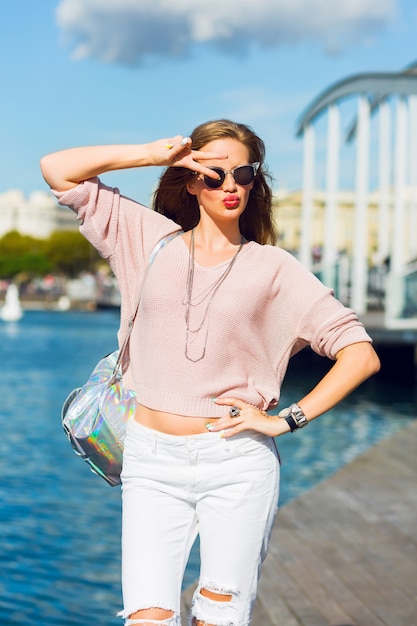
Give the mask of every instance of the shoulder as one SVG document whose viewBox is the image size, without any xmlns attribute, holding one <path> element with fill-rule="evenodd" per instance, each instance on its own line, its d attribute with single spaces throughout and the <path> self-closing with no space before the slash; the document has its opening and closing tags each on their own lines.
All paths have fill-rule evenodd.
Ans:
<svg viewBox="0 0 417 626">
<path fill-rule="evenodd" d="M 293 254 L 277 246 L 266 244 L 263 245 L 253 241 L 250 244 L 250 256 L 257 261 L 267 263 L 269 267 L 279 270 L 283 268 L 294 271 L 305 273 L 312 275 L 298 260 Z"/>
<path fill-rule="evenodd" d="M 261 245 L 255 242 L 251 242 L 249 257 L 252 265 L 247 267 L 256 271 L 257 276 L 270 284 L 271 292 L 282 297 L 298 297 L 303 294 L 305 297 L 314 298 L 319 297 L 325 294 L 332 295 L 332 290 L 327 287 L 291 253 L 277 246 L 267 245 Z"/>
<path fill-rule="evenodd" d="M 73 187 L 65 191 L 52 191 L 60 204 L 67 206 L 75 210 L 91 205 L 105 206 L 109 206 L 113 207 L 117 205 L 133 206 L 145 208 L 142 204 L 120 193 L 119 188 L 110 186 L 102 182 L 98 176 L 82 181 Z"/>
<path fill-rule="evenodd" d="M 120 252 L 121 257 L 140 255 L 147 258 L 153 247 L 159 240 L 180 228 L 175 222 L 132 199 L 121 194 L 118 188 L 109 186 L 103 183 L 97 176 L 82 182 L 68 191 L 56 193 L 58 202 L 73 209 L 77 215 L 77 219 L 81 222 L 80 231 L 100 253 L 103 257 L 108 258 Z"/>
<path fill-rule="evenodd" d="M 81 182 L 74 187 L 66 191 L 59 192 L 52 190 L 60 204 L 67 206 L 75 211 L 79 220 L 83 222 L 87 219 L 92 218 L 96 221 L 115 221 L 126 222 L 135 224 L 139 222 L 148 222 L 155 224 L 170 224 L 171 232 L 178 229 L 178 225 L 168 218 L 154 211 L 143 204 L 121 193 L 119 188 L 110 186 L 104 183 L 97 176 Z"/>
</svg>

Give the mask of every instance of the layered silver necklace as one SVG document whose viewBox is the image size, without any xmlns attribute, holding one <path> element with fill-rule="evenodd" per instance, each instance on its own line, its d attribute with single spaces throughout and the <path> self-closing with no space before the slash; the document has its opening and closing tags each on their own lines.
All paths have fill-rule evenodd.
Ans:
<svg viewBox="0 0 417 626">
<path fill-rule="evenodd" d="M 186 291 L 183 302 L 185 306 L 186 337 L 185 344 L 185 355 L 187 359 L 193 362 L 198 362 L 204 358 L 206 351 L 209 327 L 210 315 L 210 309 L 213 299 L 221 285 L 229 274 L 245 241 L 243 235 L 237 250 L 224 271 L 218 279 L 204 291 L 197 296 L 193 296 L 195 265 L 195 245 L 194 228 L 191 232 Z M 198 355 L 191 355 L 193 343 L 203 335 L 203 345 Z M 192 325 L 192 314 L 197 312 L 197 308 L 205 306 L 200 315 L 200 323 L 193 328 Z"/>
</svg>

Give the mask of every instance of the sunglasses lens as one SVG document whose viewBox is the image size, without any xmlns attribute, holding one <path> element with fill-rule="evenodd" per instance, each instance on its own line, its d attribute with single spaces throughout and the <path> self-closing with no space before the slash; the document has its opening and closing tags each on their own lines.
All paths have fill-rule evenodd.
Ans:
<svg viewBox="0 0 417 626">
<path fill-rule="evenodd" d="M 225 174 L 223 170 L 219 168 L 213 167 L 212 167 L 208 169 L 210 169 L 218 175 L 218 179 L 210 178 L 209 176 L 205 175 L 204 176 L 204 181 L 207 187 L 214 189 L 221 187 L 223 183 L 225 178 Z"/>
<path fill-rule="evenodd" d="M 255 174 L 254 169 L 251 165 L 244 165 L 246 166 L 241 166 L 235 169 L 233 176 L 237 184 L 244 185 L 250 184 L 254 179 Z"/>
<path fill-rule="evenodd" d="M 238 185 L 247 185 L 251 183 L 254 179 L 255 175 L 255 168 L 251 165 L 238 166 L 232 173 L 235 181 Z M 204 181 L 207 187 L 214 189 L 221 187 L 225 179 L 226 172 L 220 168 L 214 167 L 209 168 L 218 175 L 218 179 L 214 179 L 204 175 Z"/>
</svg>

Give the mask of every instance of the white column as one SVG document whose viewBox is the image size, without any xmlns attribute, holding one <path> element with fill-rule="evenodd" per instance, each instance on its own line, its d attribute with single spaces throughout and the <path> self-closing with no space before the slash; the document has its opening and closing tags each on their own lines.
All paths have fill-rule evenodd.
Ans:
<svg viewBox="0 0 417 626">
<path fill-rule="evenodd" d="M 301 239 L 300 244 L 299 259 L 304 266 L 311 269 L 312 261 L 312 257 L 311 250 L 312 246 L 311 235 L 311 228 L 314 205 L 314 200 L 313 196 L 314 192 L 315 158 L 315 133 L 313 125 L 309 125 L 305 128 L 303 137 L 304 141 L 303 182 L 302 210 L 301 221 Z"/>
<path fill-rule="evenodd" d="M 356 202 L 354 220 L 354 234 L 352 268 L 352 290 L 351 307 L 360 315 L 366 311 L 367 278 L 368 269 L 367 250 L 368 229 L 367 222 L 369 175 L 370 131 L 370 112 L 368 98 L 364 95 L 360 95 L 358 104 L 357 156 L 356 161 Z"/>
<path fill-rule="evenodd" d="M 417 96 L 414 95 L 409 97 L 409 160 L 409 186 L 410 190 L 409 203 L 409 219 L 408 224 L 409 246 L 409 260 L 413 260 L 417 259 Z"/>
<path fill-rule="evenodd" d="M 404 249 L 405 241 L 405 207 L 406 155 L 407 110 L 405 99 L 401 97 L 397 99 L 396 108 L 395 151 L 394 176 L 394 201 L 392 255 L 391 270 L 399 275 L 402 272 L 405 261 L 405 253 Z"/>
<path fill-rule="evenodd" d="M 391 186 L 391 128 L 390 107 L 388 102 L 384 101 L 379 108 L 379 203 L 378 226 L 378 257 L 380 261 L 386 260 L 390 253 L 390 208 Z"/>
<path fill-rule="evenodd" d="M 337 254 L 336 234 L 337 196 L 339 181 L 339 160 L 340 130 L 340 118 L 339 109 L 336 104 L 332 104 L 328 110 L 327 149 L 326 184 L 326 196 L 323 257 L 324 271 L 324 281 L 327 286 L 334 287 L 334 275 L 333 266 L 335 262 Z"/>
</svg>

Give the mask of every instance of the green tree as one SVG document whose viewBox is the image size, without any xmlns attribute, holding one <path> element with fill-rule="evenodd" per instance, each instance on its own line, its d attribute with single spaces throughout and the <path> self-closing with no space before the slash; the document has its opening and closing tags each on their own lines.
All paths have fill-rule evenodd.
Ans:
<svg viewBox="0 0 417 626">
<path fill-rule="evenodd" d="M 63 274 L 67 276 L 74 277 L 83 271 L 94 271 L 97 267 L 100 257 L 96 251 L 78 231 L 55 231 L 45 242 L 45 251 L 54 273 Z"/>
<path fill-rule="evenodd" d="M 0 238 L 0 278 L 12 278 L 19 274 L 24 274 L 29 279 L 35 276 L 42 276 L 49 273 L 59 274 L 75 278 L 81 271 L 95 271 L 101 259 L 95 250 L 78 231 L 59 231 L 52 233 L 48 239 L 39 239 L 21 234 L 17 231 L 11 231 Z"/>
<path fill-rule="evenodd" d="M 26 235 L 22 235 L 16 231 L 11 231 L 0 238 L 0 277 L 5 278 L 12 278 L 18 274 L 24 272 L 31 276 L 43 275 L 51 271 L 50 263 L 45 254 L 43 241 Z"/>
</svg>

